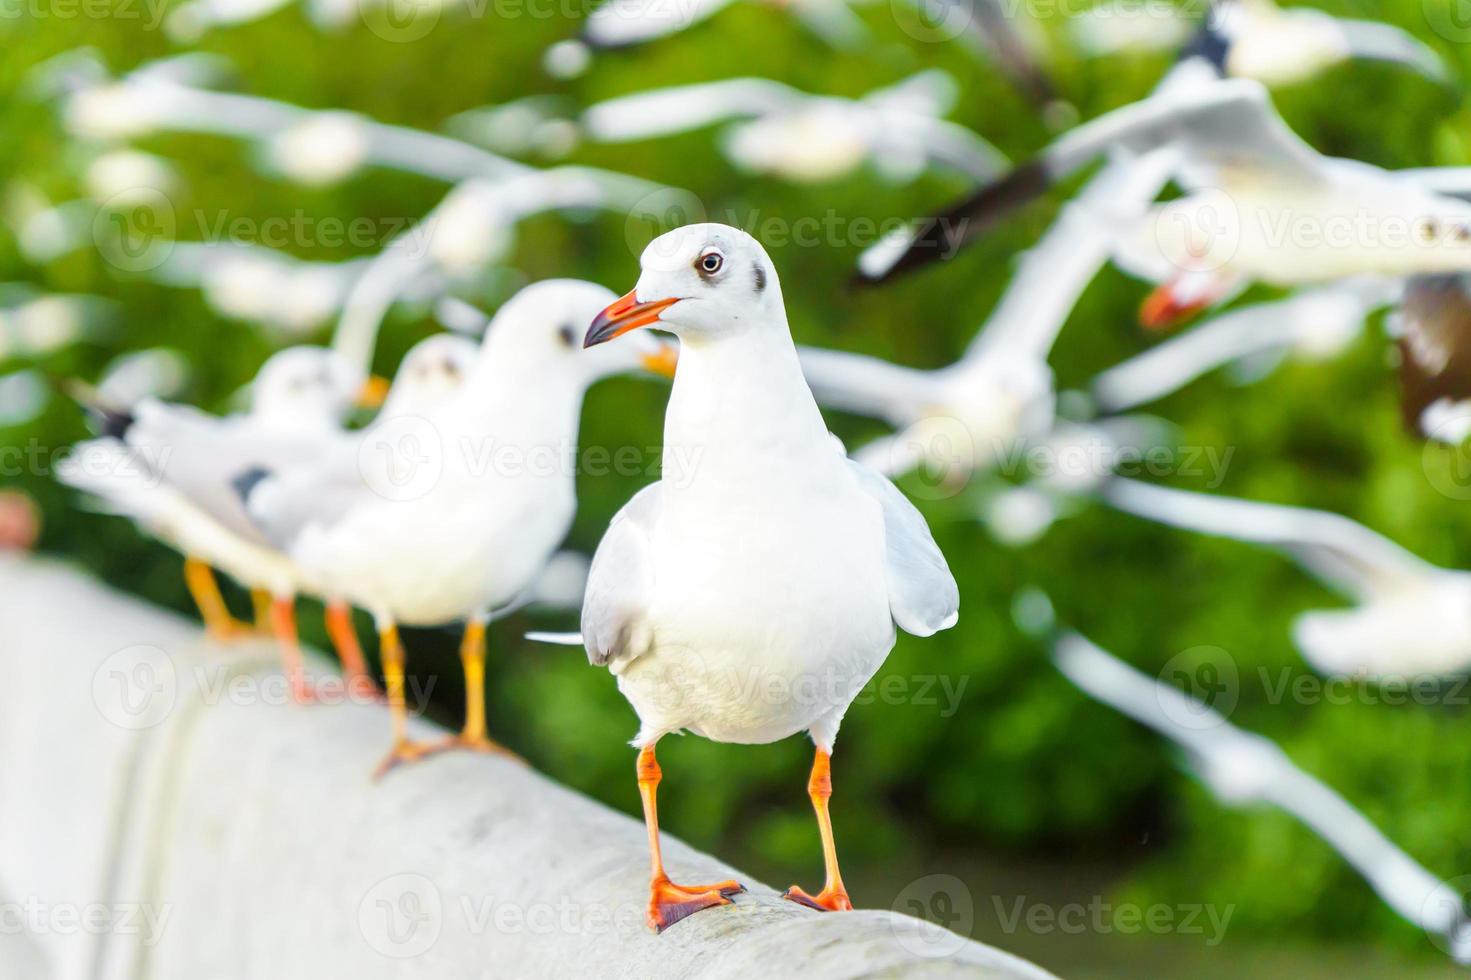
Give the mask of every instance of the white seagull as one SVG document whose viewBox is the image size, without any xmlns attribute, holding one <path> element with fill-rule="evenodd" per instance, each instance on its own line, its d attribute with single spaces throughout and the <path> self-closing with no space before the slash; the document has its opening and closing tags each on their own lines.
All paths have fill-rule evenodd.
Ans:
<svg viewBox="0 0 1471 980">
<path fill-rule="evenodd" d="M 210 566 L 219 568 L 254 592 L 259 615 L 269 603 L 271 622 L 281 647 L 293 696 L 300 701 L 312 700 L 296 639 L 294 599 L 304 584 L 292 562 L 257 532 L 236 496 L 230 480 L 244 467 L 297 465 L 315 459 L 341 431 L 340 425 L 355 402 L 370 400 L 382 389 L 331 350 L 299 346 L 276 353 L 262 366 L 251 386 L 251 406 L 245 414 L 217 418 L 188 406 L 147 399 L 124 411 L 96 405 L 105 435 L 78 445 L 58 474 L 61 480 L 100 499 L 108 509 L 131 518 L 147 532 L 185 554 L 185 580 L 212 636 L 221 640 L 241 633 L 219 592 Z"/>
<path fill-rule="evenodd" d="M 1210 85 L 1167 90 L 1076 127 L 1029 162 L 923 224 L 906 249 L 880 268 L 860 268 L 867 277 L 880 280 L 903 269 L 946 257 L 1007 214 L 1114 148 L 1137 153 L 1168 147 L 1181 156 L 1177 177 L 1188 193 L 1156 207 L 1120 235 L 1131 252 L 1152 254 L 1174 275 L 1145 301 L 1140 318 L 1146 326 L 1165 326 L 1233 294 L 1250 281 L 1290 287 L 1360 276 L 1394 276 L 1471 270 L 1471 204 L 1432 191 L 1422 172 L 1395 173 L 1358 161 L 1324 157 L 1293 133 L 1277 114 L 1260 82 L 1229 78 Z"/>
<path fill-rule="evenodd" d="M 379 772 L 454 745 L 481 751 L 504 751 L 486 736 L 484 710 L 484 624 L 496 610 L 518 602 L 540 574 L 567 531 L 575 511 L 575 454 L 583 395 L 602 377 L 642 368 L 668 370 L 669 348 L 651 336 L 646 344 L 592 353 L 581 352 L 581 329 L 613 295 L 600 285 L 572 280 L 548 280 L 522 289 L 492 320 L 473 367 L 458 391 L 414 415 L 395 414 L 363 431 L 344 436 L 307 463 L 242 472 L 236 482 L 254 524 L 292 559 L 323 594 L 342 598 L 372 613 L 378 628 L 393 724 L 393 745 Z M 459 736 L 437 746 L 410 742 L 406 729 L 404 656 L 396 626 L 436 624 L 467 621 L 462 651 L 468 698 L 465 727 Z"/>
<path fill-rule="evenodd" d="M 656 744 L 665 734 L 686 730 L 726 743 L 768 743 L 806 730 L 817 747 L 808 789 L 821 831 L 828 880 L 816 896 L 793 886 L 786 897 L 821 910 L 852 908 L 840 875 L 829 816 L 830 755 L 840 723 L 853 698 L 881 666 L 895 640 L 895 625 L 922 637 L 955 624 L 959 590 L 921 515 L 887 479 L 846 457 L 826 426 L 802 375 L 775 269 L 762 247 L 746 233 L 720 224 L 696 224 L 660 236 L 643 251 L 639 284 L 595 319 L 584 343 L 593 348 L 640 326 L 656 325 L 679 336 L 682 353 L 665 421 L 665 452 L 699 461 L 696 466 L 643 489 L 615 516 L 594 557 L 582 614 L 582 634 L 591 663 L 607 666 L 640 718 L 637 772 L 650 840 L 652 871 L 649 923 L 657 931 L 700 909 L 728 903 L 737 882 L 679 887 L 664 873 L 658 841 Z"/>
<path fill-rule="evenodd" d="M 1308 611 L 1297 618 L 1292 637 L 1307 661 L 1319 672 L 1330 675 L 1361 675 L 1395 682 L 1427 675 L 1452 675 L 1471 669 L 1471 573 L 1434 566 L 1351 519 L 1329 512 L 1225 498 L 1159 487 L 1130 480 L 1114 480 L 1104 487 L 1101 498 L 1116 508 L 1147 519 L 1196 532 L 1233 538 L 1284 551 L 1315 576 L 1356 603 L 1351 609 Z"/>
<path fill-rule="evenodd" d="M 958 90 L 952 76 L 934 68 L 856 99 L 813 95 L 765 78 L 737 78 L 640 92 L 594 104 L 583 114 L 582 128 L 590 139 L 605 142 L 626 142 L 682 132 L 732 120 L 742 120 L 722 132 L 721 146 L 727 157 L 743 171 L 774 174 L 796 181 L 815 182 L 841 177 L 871 159 L 883 175 L 895 183 L 913 180 L 932 164 L 953 168 L 979 181 L 995 175 L 1007 164 L 1006 157 L 989 142 L 965 127 L 941 118 L 955 106 Z"/>
<path fill-rule="evenodd" d="M 1339 354 L 1360 334 L 1367 318 L 1375 311 L 1395 303 L 1403 292 L 1403 284 L 1397 280 L 1355 279 L 1305 289 L 1284 298 L 1234 308 L 1098 374 L 1089 389 L 1097 408 L 1109 414 L 1129 410 L 1166 396 L 1223 365 L 1234 365 L 1261 377 L 1263 361 L 1274 363 L 1289 352 L 1307 360 L 1321 361 Z"/>
<path fill-rule="evenodd" d="M 803 371 L 818 401 L 828 407 L 880 418 L 897 428 L 895 435 L 864 447 L 855 457 L 892 477 L 921 465 L 954 486 L 978 470 L 987 470 L 1019 443 L 1045 437 L 1053 428 L 1055 395 L 1048 355 L 1083 291 L 1109 258 L 1116 225 L 1138 219 L 1166 183 L 1172 161 L 1162 155 L 1137 159 L 1122 157 L 1106 166 L 1074 200 L 1065 206 L 1042 240 L 1021 256 L 1007 290 L 961 359 L 952 365 L 930 370 L 913 369 L 866 355 L 804 347 L 799 349 Z M 882 248 L 874 248 L 864 260 L 883 262 Z"/>
<path fill-rule="evenodd" d="M 1274 87 L 1308 80 L 1349 59 L 1384 61 L 1403 65 L 1439 83 L 1450 83 L 1448 67 L 1437 52 L 1405 30 L 1383 22 L 1342 18 L 1317 9 L 1301 7 L 1280 8 L 1271 0 L 1217 0 L 1208 14 L 1209 28 L 1230 45 L 1224 62 L 1228 75 L 1253 79 Z M 1079 50 L 1092 57 L 1130 50 L 1170 50 L 1188 41 L 1192 27 L 1182 8 L 1141 6 L 1136 0 L 1109 0 L 1068 20 L 1068 33 Z"/>
</svg>

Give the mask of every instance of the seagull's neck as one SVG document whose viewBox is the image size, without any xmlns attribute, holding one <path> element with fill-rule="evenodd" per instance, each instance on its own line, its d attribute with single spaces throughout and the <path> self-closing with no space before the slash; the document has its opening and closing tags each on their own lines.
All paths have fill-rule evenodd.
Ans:
<svg viewBox="0 0 1471 980">
<path fill-rule="evenodd" d="M 776 476 L 786 465 L 799 466 L 815 454 L 835 455 L 827 428 L 802 373 L 796 350 L 785 324 L 754 330 L 728 338 L 683 340 L 665 424 L 665 481 L 676 481 L 680 475 L 697 482 L 715 481 L 724 484 Z M 671 475 L 670 466 L 688 466 L 689 472 Z"/>
<path fill-rule="evenodd" d="M 545 369 L 530 370 L 505 360 L 484 363 L 483 369 L 474 373 L 451 410 L 471 434 L 493 436 L 497 445 L 529 448 L 575 446 L 586 385 L 571 372 Z"/>
</svg>

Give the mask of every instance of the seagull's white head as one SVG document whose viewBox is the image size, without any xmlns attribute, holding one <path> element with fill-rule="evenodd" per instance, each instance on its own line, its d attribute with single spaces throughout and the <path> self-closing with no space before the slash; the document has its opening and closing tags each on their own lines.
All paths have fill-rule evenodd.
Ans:
<svg viewBox="0 0 1471 980">
<path fill-rule="evenodd" d="M 381 411 L 383 417 L 393 417 L 419 415 L 431 409 L 459 390 L 468 376 L 478 355 L 479 345 L 472 339 L 452 333 L 440 333 L 421 341 L 408 351 L 401 362 Z"/>
<path fill-rule="evenodd" d="M 341 354 L 329 348 L 302 345 L 288 348 L 275 353 L 263 364 L 251 385 L 251 416 L 299 425 L 308 425 L 324 422 L 339 423 L 356 406 L 377 406 L 388 388 L 381 379 L 370 378 Z"/>
<path fill-rule="evenodd" d="M 658 325 L 685 340 L 713 339 L 786 323 L 779 281 L 769 256 L 756 240 L 741 230 L 721 224 L 694 224 L 666 233 L 649 244 L 640 258 L 642 272 L 635 288 L 599 313 L 586 335 L 585 345 L 592 348 L 641 326 Z"/>
<path fill-rule="evenodd" d="M 569 377 L 586 386 L 613 375 L 645 370 L 672 378 L 678 348 L 670 341 L 653 334 L 638 338 L 636 343 L 591 351 L 583 350 L 584 326 L 615 298 L 611 290 L 595 283 L 570 279 L 551 279 L 528 285 L 502 306 L 488 326 L 481 354 L 482 363 L 497 366 L 497 370 L 512 370 L 522 377 Z"/>
</svg>

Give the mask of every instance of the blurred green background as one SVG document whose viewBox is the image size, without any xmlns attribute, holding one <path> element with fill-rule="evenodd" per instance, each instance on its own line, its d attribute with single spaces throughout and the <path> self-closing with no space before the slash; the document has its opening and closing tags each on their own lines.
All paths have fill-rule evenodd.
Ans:
<svg viewBox="0 0 1471 980">
<path fill-rule="evenodd" d="M 1227 812 L 1179 770 L 1161 740 L 1075 691 L 1010 621 L 1011 597 L 1024 585 L 1045 588 L 1063 619 L 1153 675 L 1177 653 L 1206 644 L 1225 649 L 1238 665 L 1242 690 L 1233 721 L 1278 740 L 1295 761 L 1339 790 L 1415 858 L 1446 879 L 1471 869 L 1471 721 L 1463 706 L 1273 703 L 1257 671 L 1307 673 L 1287 636 L 1298 611 L 1340 602 L 1283 560 L 1239 545 L 1187 536 L 1092 507 L 1062 522 L 1037 544 L 1015 551 L 993 543 L 964 495 L 921 504 L 963 588 L 960 626 L 924 642 L 903 635 L 876 683 L 893 676 L 916 692 L 933 677 L 938 698 L 873 698 L 850 711 L 835 755 L 835 823 L 850 885 L 859 905 L 884 906 L 933 871 L 959 876 L 975 903 L 974 933 L 1070 975 L 1449 975 L 1452 969 L 1424 935 L 1395 916 L 1333 852 L 1277 812 Z M 875 42 L 863 51 L 834 52 L 774 8 L 740 4 L 679 37 L 598 58 L 584 77 L 558 82 L 540 68 L 543 48 L 576 32 L 576 20 L 558 16 L 473 17 L 451 12 L 421 41 L 391 44 L 360 25 L 321 34 L 294 5 L 256 23 L 207 35 L 198 47 L 230 58 L 241 91 L 433 130 L 460 111 L 544 92 L 580 105 L 642 88 L 747 74 L 777 78 L 809 91 L 856 95 L 936 65 L 955 75 L 963 92 L 955 117 L 1019 158 L 1051 138 L 1034 107 L 957 45 L 919 43 L 901 32 L 885 3 L 861 9 Z M 1466 503 L 1437 493 L 1426 472 L 1450 463 L 1402 431 L 1382 327 L 1378 322 L 1342 357 L 1328 364 L 1291 364 L 1249 389 L 1209 377 L 1155 407 L 1191 445 L 1234 449 L 1220 493 L 1339 510 L 1442 565 L 1471 568 Z M 853 292 L 847 281 L 861 242 L 773 246 L 798 342 L 867 352 L 919 367 L 946 364 L 961 352 L 1007 282 L 1012 256 L 1042 233 L 1061 198 L 1028 210 L 959 260 L 881 289 Z M 518 615 L 493 627 L 489 686 L 491 731 L 546 773 L 629 813 L 638 810 L 631 749 L 636 720 L 605 671 L 590 669 L 579 651 L 526 644 L 527 627 L 572 628 L 572 617 Z M 777 885 L 818 882 L 819 846 L 804 788 L 811 747 L 803 740 L 750 748 L 683 737 L 662 744 L 664 827 Z M 89 248 L 32 266 L 0 226 L 0 279 L 117 300 L 108 332 L 34 364 L 50 376 L 93 378 L 119 351 L 163 344 L 183 350 L 197 371 L 184 399 L 221 411 L 276 343 L 262 331 L 217 317 L 194 290 L 169 290 L 117 272 Z M 1456 95 L 1389 66 L 1355 63 L 1275 94 L 1284 117 L 1319 150 L 1391 167 L 1471 163 L 1471 118 Z M 693 190 L 712 216 L 759 231 L 761 220 L 827 215 L 881 219 L 928 212 L 967 186 L 941 173 L 895 188 L 868 171 L 809 187 L 737 173 L 706 132 L 625 146 L 583 146 L 572 158 Z M 76 46 L 95 46 L 115 72 L 177 52 L 165 34 L 129 17 L 57 16 L 33 4 L 0 20 L 0 181 L 23 181 L 59 201 L 75 198 L 89 153 L 65 137 L 54 105 L 23 90 L 30 69 Z M 441 199 L 443 184 L 373 169 L 325 190 L 262 177 L 241 142 L 163 135 L 138 144 L 178 165 L 177 208 L 262 220 L 274 216 L 417 218 Z M 81 562 L 118 586 L 180 610 L 190 610 L 176 556 L 117 519 L 86 513 L 43 471 L 3 477 L 36 497 L 45 512 L 41 550 Z M 544 216 L 521 224 L 507 277 L 476 299 L 490 309 L 527 280 L 576 275 L 624 292 L 638 275 L 620 215 Z M 1201 935 L 1006 934 L 1000 914 L 1022 896 L 1028 904 L 1103 901 L 1233 908 L 1224 943 L 1212 949 Z M 1071 316 L 1053 359 L 1063 389 L 1152 343 L 1133 323 L 1145 286 L 1106 269 Z M 1162 55 L 1084 61 L 1069 52 L 1056 19 L 1043 19 L 1059 90 L 1085 118 L 1145 95 L 1169 64 Z M 584 418 L 583 446 L 658 445 L 665 388 L 619 380 L 593 391 Z M 437 676 L 436 709 L 450 722 L 461 699 L 453 633 L 407 632 L 411 671 Z M 583 476 L 572 546 L 591 551 L 612 514 L 645 480 Z M 1430 29 L 1421 0 L 1328 4 L 1336 13 L 1394 21 L 1428 40 L 1470 78 L 1471 58 Z M 87 433 L 78 411 L 58 397 L 37 422 L 0 432 L 3 443 L 63 448 Z M 398 312 L 386 323 L 375 360 L 380 373 L 436 324 Z M 882 431 L 874 422 L 829 416 L 850 447 Z M 304 240 L 290 250 L 305 258 L 340 260 L 354 253 Z M 301 616 L 309 641 L 324 643 L 319 615 Z M 952 715 L 939 685 L 962 692 Z"/>
</svg>

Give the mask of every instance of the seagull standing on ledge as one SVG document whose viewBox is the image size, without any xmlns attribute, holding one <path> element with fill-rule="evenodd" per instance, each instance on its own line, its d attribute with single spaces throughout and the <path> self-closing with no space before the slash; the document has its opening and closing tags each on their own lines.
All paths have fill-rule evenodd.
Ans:
<svg viewBox="0 0 1471 980">
<path fill-rule="evenodd" d="M 543 570 L 572 523 L 576 505 L 573 461 L 584 394 L 595 382 L 611 375 L 643 369 L 670 373 L 666 347 L 650 337 L 645 345 L 590 353 L 580 350 L 581 326 L 614 296 L 606 287 L 575 280 L 547 280 L 524 288 L 502 307 L 491 322 L 472 369 L 460 389 L 412 418 L 396 414 L 365 430 L 345 435 L 306 466 L 242 474 L 237 484 L 252 519 L 324 592 L 370 611 L 377 623 L 392 721 L 393 746 L 378 772 L 450 747 L 504 753 L 486 734 L 484 696 L 485 625 L 495 611 L 518 601 Z M 465 620 L 461 653 L 467 700 L 464 730 L 446 742 L 428 745 L 411 742 L 406 729 L 405 660 L 397 625 L 430 626 Z"/>
<path fill-rule="evenodd" d="M 680 361 L 665 422 L 665 457 L 697 461 L 639 492 L 614 518 L 595 555 L 582 612 L 582 637 L 592 663 L 607 666 L 640 717 L 637 771 L 653 861 L 648 923 L 657 931 L 705 907 L 728 904 L 739 883 L 675 886 L 664 873 L 658 839 L 656 742 L 665 735 L 685 729 L 718 741 L 760 745 L 808 731 L 817 749 L 808 787 L 823 843 L 827 884 L 815 896 L 793 886 L 785 897 L 822 911 L 853 908 L 840 876 L 828 809 L 831 751 L 841 720 L 854 697 L 880 667 L 895 642 L 895 625 L 924 637 L 957 622 L 958 588 L 921 515 L 886 478 L 848 459 L 829 432 L 802 374 L 774 267 L 759 242 L 734 227 L 699 223 L 665 234 L 645 248 L 637 287 L 597 315 L 584 342 L 593 348 L 638 327 L 657 324 L 681 339 Z"/>
</svg>

